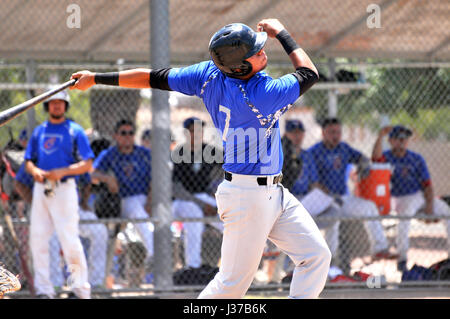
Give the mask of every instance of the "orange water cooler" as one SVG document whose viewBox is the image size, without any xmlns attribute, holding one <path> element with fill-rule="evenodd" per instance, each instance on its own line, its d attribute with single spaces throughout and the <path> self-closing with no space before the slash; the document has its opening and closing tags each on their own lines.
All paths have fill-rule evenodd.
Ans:
<svg viewBox="0 0 450 319">
<path fill-rule="evenodd" d="M 389 214 L 390 210 L 390 180 L 392 172 L 390 164 L 380 163 L 372 163 L 370 173 L 367 178 L 363 179 L 357 183 L 356 191 L 356 195 L 361 197 L 372 201 L 376 204 L 379 211 L 380 215 L 385 215 Z"/>
</svg>

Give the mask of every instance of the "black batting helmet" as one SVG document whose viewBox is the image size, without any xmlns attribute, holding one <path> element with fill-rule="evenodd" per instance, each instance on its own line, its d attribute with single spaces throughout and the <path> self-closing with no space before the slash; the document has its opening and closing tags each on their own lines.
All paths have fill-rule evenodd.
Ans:
<svg viewBox="0 0 450 319">
<path fill-rule="evenodd" d="M 50 101 L 55 100 L 61 100 L 65 101 L 65 111 L 67 112 L 69 108 L 70 104 L 70 98 L 67 92 L 65 91 L 61 91 L 47 99 L 45 102 L 43 102 L 44 109 L 47 113 L 48 111 L 49 105 L 48 105 Z"/>
<path fill-rule="evenodd" d="M 267 39 L 267 32 L 256 32 L 246 25 L 241 23 L 233 23 L 225 26 L 213 35 L 209 44 L 209 49 L 212 60 L 219 69 L 228 76 L 233 77 L 245 76 L 252 71 L 252 65 L 246 60 L 261 50 L 264 46 Z"/>
</svg>

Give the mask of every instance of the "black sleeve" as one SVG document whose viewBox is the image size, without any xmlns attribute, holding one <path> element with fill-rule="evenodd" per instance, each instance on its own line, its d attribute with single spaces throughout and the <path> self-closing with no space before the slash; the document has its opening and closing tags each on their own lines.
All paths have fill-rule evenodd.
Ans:
<svg viewBox="0 0 450 319">
<path fill-rule="evenodd" d="M 303 94 L 315 84 L 319 79 L 318 75 L 312 70 L 306 67 L 301 67 L 297 68 L 295 73 L 292 74 L 297 78 L 297 79 L 300 85 L 300 96 Z"/>
<path fill-rule="evenodd" d="M 171 91 L 171 89 L 168 84 L 168 75 L 171 68 L 163 68 L 159 69 L 152 69 L 150 73 L 150 87 L 158 89 Z"/>
</svg>

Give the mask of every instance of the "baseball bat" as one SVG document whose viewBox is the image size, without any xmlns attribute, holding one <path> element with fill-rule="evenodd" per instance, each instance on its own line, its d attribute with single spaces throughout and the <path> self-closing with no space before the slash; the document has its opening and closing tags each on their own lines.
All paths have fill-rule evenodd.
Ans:
<svg viewBox="0 0 450 319">
<path fill-rule="evenodd" d="M 74 85 L 77 79 L 73 79 L 66 82 L 48 91 L 26 101 L 20 104 L 5 110 L 0 113 L 0 127 L 4 125 L 13 119 L 26 111 L 32 107 L 44 101 L 53 95 L 65 89 L 70 86 Z"/>
</svg>

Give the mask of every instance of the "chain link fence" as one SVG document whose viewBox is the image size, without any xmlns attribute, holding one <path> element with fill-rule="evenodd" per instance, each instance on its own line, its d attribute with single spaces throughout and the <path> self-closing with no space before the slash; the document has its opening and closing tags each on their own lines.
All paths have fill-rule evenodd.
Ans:
<svg viewBox="0 0 450 319">
<path fill-rule="evenodd" d="M 298 100 L 279 122 L 284 142 L 290 139 L 296 153 L 284 161 L 302 164 L 298 170 L 283 169 L 284 185 L 311 211 L 333 254 L 327 289 L 346 287 L 371 288 L 416 285 L 447 285 L 449 278 L 449 259 L 450 189 L 447 173 L 450 169 L 450 65 L 448 43 L 448 1 L 347 1 L 341 2 L 317 1 L 312 5 L 303 1 L 206 1 L 129 1 L 126 5 L 119 1 L 2 1 L 2 11 L 10 18 L 1 20 L 7 31 L 0 36 L 0 105 L 3 110 L 29 99 L 70 78 L 72 73 L 85 69 L 95 72 L 107 72 L 142 67 L 182 66 L 208 59 L 208 40 L 217 29 L 230 22 L 243 22 L 253 27 L 263 17 L 278 17 L 311 57 L 319 68 L 320 82 Z M 154 294 L 200 291 L 219 270 L 223 227 L 217 213 L 214 194 L 223 177 L 221 166 L 221 139 L 200 99 L 175 93 L 96 86 L 86 91 L 69 91 L 71 106 L 66 115 L 84 128 L 96 157 L 95 167 L 118 182 L 119 194 L 111 193 L 111 183 L 95 180 L 79 183 L 80 205 L 80 236 L 86 257 L 93 295 L 100 297 L 141 293 Z M 30 198 L 26 198 L 13 178 L 23 160 L 24 148 L 34 128 L 47 119 L 47 112 L 39 105 L 1 128 L 0 143 L 2 147 L 2 217 L 0 221 L 0 262 L 20 276 L 24 289 L 14 295 L 25 296 L 32 287 L 33 267 L 29 243 Z M 388 125 L 403 125 L 412 131 L 408 149 L 423 156 L 430 178 L 412 162 L 404 163 L 373 157 L 373 151 L 381 129 Z M 268 241 L 256 276 L 250 290 L 288 290 L 293 265 L 289 258 Z M 323 162 L 324 154 L 314 155 L 313 148 L 324 140 L 324 120 L 338 117 L 342 141 L 368 160 L 364 163 L 334 155 L 328 164 Z M 58 294 L 67 293 L 70 272 L 57 238 L 49 240 L 51 281 Z M 274 41 L 267 41 L 269 64 L 266 72 L 275 77 L 292 72 L 281 47 Z M 105 152 L 130 142 L 142 152 L 138 160 L 105 164 Z M 214 145 L 213 163 L 202 160 L 179 161 L 191 145 Z M 433 188 L 433 212 L 441 217 L 438 222 L 428 223 L 434 218 L 425 214 L 427 194 L 423 191 L 430 184 Z M 381 140 L 381 150 L 387 151 L 394 147 L 387 136 Z M 32 12 L 55 19 L 31 20 Z M 345 185 L 345 193 L 334 193 L 330 190 Z M 421 182 L 420 189 L 413 189 L 410 179 Z M 81 25 L 76 28 L 76 12 L 80 9 Z M 204 125 L 192 126 L 194 119 L 201 120 Z M 18 21 L 14 33 L 9 21 Z M 151 161 L 142 155 L 151 149 Z M 378 9 L 381 14 L 381 22 L 375 17 Z M 345 180 L 332 178 L 342 173 Z M 130 192 L 120 191 L 133 184 Z M 317 189 L 330 191 L 326 196 Z M 419 26 L 424 32 L 414 32 Z"/>
</svg>

